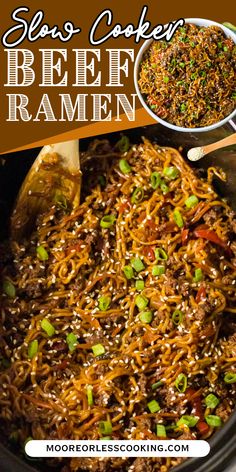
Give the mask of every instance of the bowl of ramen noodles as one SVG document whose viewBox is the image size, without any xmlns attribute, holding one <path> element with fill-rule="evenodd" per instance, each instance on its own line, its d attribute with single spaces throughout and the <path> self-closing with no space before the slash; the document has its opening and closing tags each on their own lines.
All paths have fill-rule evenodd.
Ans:
<svg viewBox="0 0 236 472">
<path fill-rule="evenodd" d="M 153 471 L 197 472 L 222 470 L 235 453 L 236 347 L 236 247 L 235 186 L 236 148 L 221 150 L 190 166 L 186 158 L 187 151 L 192 145 L 193 133 L 177 133 L 159 124 L 80 141 L 82 179 L 80 204 L 74 208 L 63 198 L 58 197 L 38 218 L 30 236 L 17 240 L 7 233 L 7 217 L 22 180 L 37 154 L 37 150 L 4 157 L 4 165 L 0 167 L 1 233 L 0 256 L 1 285 L 0 296 L 1 325 L 0 348 L 0 408 L 1 470 L 8 471 L 106 472 Z M 212 448 L 209 455 L 201 459 L 167 458 L 87 458 L 83 457 L 45 458 L 32 463 L 24 453 L 25 442 L 31 439 L 127 440 L 207 440 Z M 195 144 L 202 145 L 232 132 L 228 126 L 200 135 Z"/>
<path fill-rule="evenodd" d="M 141 48 L 137 56 L 134 69 L 134 80 L 137 93 L 142 105 L 153 118 L 166 126 L 179 131 L 193 131 L 198 132 L 210 130 L 221 126 L 233 117 L 236 112 L 236 36 L 235 32 L 220 24 L 209 20 L 199 19 L 186 19 L 184 27 L 179 27 L 170 41 L 160 40 L 147 40 Z"/>
</svg>

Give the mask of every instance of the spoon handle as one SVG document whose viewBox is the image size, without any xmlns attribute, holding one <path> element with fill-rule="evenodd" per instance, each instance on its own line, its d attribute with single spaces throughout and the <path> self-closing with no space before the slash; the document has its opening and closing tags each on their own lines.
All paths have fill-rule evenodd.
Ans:
<svg viewBox="0 0 236 472">
<path fill-rule="evenodd" d="M 205 155 L 211 152 L 221 148 L 226 147 L 231 145 L 236 144 L 236 133 L 233 134 L 216 142 L 202 147 L 202 149 Z"/>
<path fill-rule="evenodd" d="M 81 173 L 80 168 L 80 161 L 78 147 L 78 140 L 75 140 L 44 146 L 35 160 L 22 185 L 19 191 L 11 218 L 10 228 L 12 237 L 16 240 L 20 241 L 23 237 L 28 237 L 34 228 L 37 217 L 56 203 L 66 206 L 68 205 L 73 208 L 78 206 L 80 199 Z"/>
</svg>

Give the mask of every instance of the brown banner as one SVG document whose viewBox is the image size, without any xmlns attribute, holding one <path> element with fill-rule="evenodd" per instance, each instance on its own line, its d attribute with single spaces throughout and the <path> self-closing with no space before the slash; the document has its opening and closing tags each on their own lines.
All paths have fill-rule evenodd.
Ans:
<svg viewBox="0 0 236 472">
<path fill-rule="evenodd" d="M 1 47 L 1 90 L 2 96 L 1 105 L 1 153 L 76 137 L 83 137 L 150 123 L 153 119 L 141 108 L 137 97 L 135 121 L 129 121 L 124 109 L 117 98 L 119 94 L 127 96 L 127 101 L 132 102 L 135 91 L 133 76 L 133 61 L 144 40 L 136 44 L 134 36 L 127 38 L 122 35 L 116 38 L 111 37 L 99 45 L 90 45 L 89 40 L 89 33 L 97 17 L 105 9 L 111 9 L 113 16 L 110 26 L 106 24 L 107 16 L 101 19 L 96 29 L 95 39 L 110 34 L 116 24 L 120 24 L 123 29 L 131 22 L 136 29 L 144 4 L 148 7 L 144 21 L 150 21 L 152 27 L 182 18 L 194 17 L 211 19 L 219 22 L 228 21 L 236 24 L 236 15 L 235 2 L 231 0 L 223 3 L 209 2 L 202 0 L 196 2 L 182 1 L 149 1 L 145 2 L 138 0 L 130 2 L 126 0 L 101 1 L 97 2 L 89 0 L 85 2 L 68 0 L 64 2 L 27 0 L 23 2 L 10 0 L 2 5 L 2 35 L 11 43 L 22 37 L 22 43 L 14 47 Z M 34 75 L 33 83 L 28 86 L 12 86 L 17 74 L 18 84 L 22 79 L 22 70 L 9 69 L 14 60 L 13 49 L 24 49 L 25 58 L 30 62 L 31 74 L 28 78 L 29 82 Z M 132 52 L 123 51 L 120 56 L 121 64 L 126 63 L 126 73 L 121 71 L 120 86 L 109 86 L 111 79 L 109 69 L 111 54 L 107 49 L 124 49 Z M 74 105 L 79 94 L 81 102 L 81 111 L 85 106 L 86 112 L 80 114 L 79 121 L 68 121 L 67 116 L 61 112 L 62 104 L 61 94 Z M 68 21 L 73 22 L 74 28 L 81 29 L 66 43 L 47 35 L 35 40 L 36 35 L 43 35 L 47 29 L 53 29 L 54 33 L 63 30 L 63 24 Z M 49 59 L 47 49 L 60 49 L 64 52 L 55 52 L 54 61 L 57 66 L 54 71 L 53 80 L 58 83 L 64 78 L 66 84 L 54 86 L 41 86 L 42 82 L 51 79 L 43 71 Z M 87 53 L 87 62 L 92 64 L 90 70 L 86 68 L 87 80 L 90 83 L 100 79 L 100 86 L 81 86 L 82 59 L 76 50 L 89 49 Z M 17 100 L 27 100 L 19 95 L 27 97 L 28 102 L 23 119 L 17 112 L 17 121 L 9 121 L 14 115 L 13 111 L 14 101 L 12 96 L 17 94 Z M 26 8 L 16 14 L 18 19 L 11 18 L 12 13 L 21 6 Z M 54 120 L 45 121 L 45 106 Z M 41 22 L 37 25 L 40 18 L 35 16 L 40 9 L 45 13 Z M 14 33 L 5 34 L 12 26 L 18 26 Z M 23 59 L 23 51 L 17 53 L 20 65 Z M 109 112 L 111 121 L 102 121 Z M 47 103 L 41 101 L 47 93 Z"/>
</svg>

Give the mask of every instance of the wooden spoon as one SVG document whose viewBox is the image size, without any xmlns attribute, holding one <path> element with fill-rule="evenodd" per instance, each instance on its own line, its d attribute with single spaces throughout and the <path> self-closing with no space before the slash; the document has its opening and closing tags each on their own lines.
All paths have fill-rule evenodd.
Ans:
<svg viewBox="0 0 236 472">
<path fill-rule="evenodd" d="M 69 204 L 72 209 L 78 206 L 80 200 L 81 178 L 80 163 L 78 145 L 78 140 L 74 140 L 55 144 L 44 146 L 39 153 L 25 179 L 20 189 L 11 218 L 10 228 L 12 238 L 18 241 L 24 237 L 27 237 L 32 231 L 37 217 L 56 202 L 62 206 Z"/>
<path fill-rule="evenodd" d="M 213 151 L 235 144 L 236 144 L 236 133 L 235 133 L 231 135 L 214 143 L 205 146 L 192 148 L 188 151 L 187 156 L 190 161 L 197 161 L 204 157 L 206 155 Z"/>
</svg>

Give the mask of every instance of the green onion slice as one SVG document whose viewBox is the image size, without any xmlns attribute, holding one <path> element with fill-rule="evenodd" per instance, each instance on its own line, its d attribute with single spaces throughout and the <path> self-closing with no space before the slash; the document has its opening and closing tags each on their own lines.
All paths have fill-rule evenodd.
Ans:
<svg viewBox="0 0 236 472">
<path fill-rule="evenodd" d="M 123 174 L 127 174 L 131 172 L 132 170 L 132 169 L 127 161 L 128 160 L 122 159 L 119 162 L 119 167 L 121 171 Z"/>
<path fill-rule="evenodd" d="M 177 310 L 174 311 L 172 315 L 172 320 L 173 322 L 176 326 L 182 323 L 183 319 L 183 313 L 182 311 L 177 309 Z"/>
<path fill-rule="evenodd" d="M 162 192 L 164 195 L 168 193 L 169 192 L 169 188 L 165 182 L 163 181 L 161 181 L 160 187 Z"/>
<path fill-rule="evenodd" d="M 67 334 L 66 341 L 68 345 L 69 351 L 72 352 L 75 350 L 78 343 L 78 340 L 75 334 L 71 332 Z"/>
<path fill-rule="evenodd" d="M 166 430 L 165 426 L 161 424 L 157 424 L 156 431 L 157 436 L 160 437 L 166 437 L 166 435 L 167 437 Z"/>
<path fill-rule="evenodd" d="M 111 298 L 108 296 L 101 296 L 100 298 L 99 296 L 98 303 L 99 309 L 102 311 L 106 311 L 109 307 L 111 303 Z"/>
<path fill-rule="evenodd" d="M 159 276 L 165 273 L 165 267 L 162 265 L 154 265 L 152 269 L 152 274 L 155 276 Z"/>
<path fill-rule="evenodd" d="M 212 409 L 216 408 L 216 407 L 219 403 L 220 402 L 218 398 L 213 394 L 209 394 L 204 400 L 205 403 L 208 408 L 212 408 Z"/>
<path fill-rule="evenodd" d="M 42 261 L 44 261 L 48 260 L 49 256 L 47 250 L 41 245 L 37 247 L 36 250 L 38 258 Z"/>
<path fill-rule="evenodd" d="M 173 166 L 169 166 L 171 167 L 166 167 L 163 172 L 164 176 L 168 178 L 170 180 L 174 180 L 179 176 L 179 172 L 177 168 Z"/>
<path fill-rule="evenodd" d="M 151 413 L 155 413 L 159 411 L 160 411 L 161 408 L 159 404 L 156 400 L 153 400 L 151 401 L 147 404 L 148 408 L 149 409 Z"/>
<path fill-rule="evenodd" d="M 233 372 L 229 372 L 225 374 L 224 378 L 224 382 L 228 384 L 235 383 L 236 383 L 236 371 L 235 373 Z"/>
<path fill-rule="evenodd" d="M 151 386 L 152 390 L 155 390 L 164 384 L 163 383 L 160 379 L 160 381 L 156 382 Z"/>
<path fill-rule="evenodd" d="M 55 332 L 55 328 L 54 327 L 48 320 L 49 319 L 44 318 L 41 322 L 41 328 L 47 333 L 48 337 L 49 337 L 53 336 Z"/>
<path fill-rule="evenodd" d="M 155 171 L 151 175 L 151 185 L 153 189 L 157 189 L 160 185 L 161 181 L 161 177 L 160 173 Z"/>
<path fill-rule="evenodd" d="M 113 215 L 105 215 L 100 221 L 100 226 L 103 228 L 107 229 L 113 226 L 116 219 L 117 218 Z"/>
<path fill-rule="evenodd" d="M 100 440 L 109 440 L 113 439 L 109 436 L 103 436 L 105 437 L 101 437 Z"/>
<path fill-rule="evenodd" d="M 201 268 L 197 268 L 195 271 L 195 274 L 193 278 L 194 282 L 199 282 L 203 279 L 203 275 L 202 270 Z"/>
<path fill-rule="evenodd" d="M 105 349 L 103 345 L 101 344 L 97 344 L 92 346 L 92 350 L 95 357 L 97 357 L 104 354 L 105 353 Z"/>
<path fill-rule="evenodd" d="M 125 266 L 124 265 L 123 271 L 125 275 L 125 277 L 129 280 L 133 278 L 134 276 L 133 268 L 129 265 Z"/>
<path fill-rule="evenodd" d="M 184 222 L 181 214 L 179 210 L 175 209 L 173 214 L 174 220 L 178 227 L 181 228 L 184 226 Z"/>
<path fill-rule="evenodd" d="M 175 385 L 178 391 L 182 393 L 185 392 L 185 391 L 187 387 L 187 378 L 185 374 L 181 373 L 182 374 L 179 374 L 175 382 Z"/>
<path fill-rule="evenodd" d="M 197 423 L 199 421 L 199 417 L 196 416 L 184 415 L 176 422 L 177 426 L 183 425 L 183 424 L 188 426 L 189 427 L 194 427 Z"/>
<path fill-rule="evenodd" d="M 189 196 L 185 201 L 185 203 L 186 207 L 190 209 L 196 206 L 199 202 L 199 200 L 197 196 L 193 195 Z"/>
<path fill-rule="evenodd" d="M 137 187 L 134 191 L 131 197 L 131 203 L 136 204 L 140 203 L 143 199 L 144 193 L 144 191 L 142 187 Z"/>
<path fill-rule="evenodd" d="M 139 310 L 141 311 L 145 309 L 149 302 L 149 300 L 143 295 L 137 295 L 136 300 L 135 298 L 135 303 Z"/>
<path fill-rule="evenodd" d="M 110 435 L 112 432 L 112 423 L 109 421 L 102 421 L 100 422 L 99 423 L 99 429 L 101 434 L 104 435 Z"/>
<path fill-rule="evenodd" d="M 222 421 L 220 417 L 216 415 L 207 415 L 205 418 L 206 421 L 209 426 L 214 427 L 220 427 L 222 423 Z"/>
<path fill-rule="evenodd" d="M 134 268 L 136 272 L 138 272 L 142 271 L 145 267 L 142 261 L 139 257 L 136 257 L 131 259 L 131 264 L 133 268 Z"/>
<path fill-rule="evenodd" d="M 121 152 L 123 153 L 128 151 L 130 145 L 129 138 L 126 136 L 122 136 L 120 140 L 117 142 L 116 147 L 118 147 Z"/>
<path fill-rule="evenodd" d="M 87 396 L 88 404 L 89 406 L 93 406 L 94 403 L 93 398 L 93 387 L 90 385 L 88 385 L 87 388 Z"/>
<path fill-rule="evenodd" d="M 135 285 L 135 287 L 138 291 L 142 291 L 144 289 L 145 285 L 143 280 L 136 280 Z"/>
<path fill-rule="evenodd" d="M 28 356 L 30 359 L 34 359 L 32 358 L 37 354 L 38 350 L 38 340 L 34 339 L 36 340 L 33 340 L 33 341 L 29 343 L 28 348 Z"/>
<path fill-rule="evenodd" d="M 3 282 L 2 289 L 5 294 L 10 298 L 15 298 L 16 294 L 16 290 L 15 287 L 10 280 L 5 279 Z"/>
<path fill-rule="evenodd" d="M 139 314 L 139 318 L 141 322 L 147 324 L 151 323 L 153 316 L 151 311 L 143 311 Z"/>
<path fill-rule="evenodd" d="M 168 256 L 164 249 L 160 248 L 156 248 L 154 252 L 155 253 L 155 257 L 157 261 L 160 260 L 167 260 L 168 258 Z"/>
</svg>

